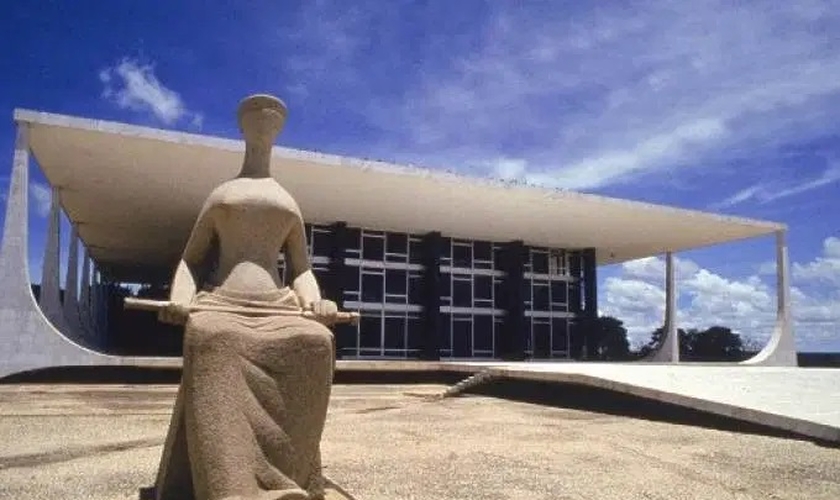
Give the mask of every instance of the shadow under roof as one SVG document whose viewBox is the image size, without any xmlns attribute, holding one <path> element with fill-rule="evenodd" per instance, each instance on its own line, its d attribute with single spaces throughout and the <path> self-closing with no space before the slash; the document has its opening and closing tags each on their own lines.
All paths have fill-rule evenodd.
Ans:
<svg viewBox="0 0 840 500">
<path fill-rule="evenodd" d="M 492 241 L 522 240 L 529 245 L 563 248 L 596 248 L 599 265 L 617 263 L 672 251 L 680 251 L 770 234 L 786 227 L 782 224 L 734 217 L 573 192 L 518 185 L 430 170 L 285 148 L 275 146 L 272 159 L 272 175 L 297 199 L 307 223 L 345 221 L 351 226 L 416 233 L 439 231 L 447 236 Z M 129 281 L 172 273 L 203 201 L 214 187 L 238 174 L 245 145 L 241 141 L 26 110 L 15 110 L 15 120 L 30 125 L 30 149 L 50 184 L 60 189 L 60 203 L 103 272 L 114 279 Z"/>
</svg>

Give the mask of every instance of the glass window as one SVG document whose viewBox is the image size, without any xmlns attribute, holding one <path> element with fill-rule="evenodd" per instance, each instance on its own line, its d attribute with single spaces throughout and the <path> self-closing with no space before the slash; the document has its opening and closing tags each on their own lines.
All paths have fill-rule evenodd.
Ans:
<svg viewBox="0 0 840 500">
<path fill-rule="evenodd" d="M 471 319 L 461 318 L 457 318 L 453 320 L 452 331 L 452 356 L 457 358 L 472 357 L 472 323 Z"/>
<path fill-rule="evenodd" d="M 328 270 L 321 267 L 314 267 L 312 270 L 317 282 L 321 289 L 322 293 L 327 291 L 323 288 L 330 288 L 324 285 L 330 285 L 330 274 Z"/>
<path fill-rule="evenodd" d="M 313 242 L 312 240 L 313 255 L 325 257 L 329 257 L 331 253 L 332 240 L 331 233 L 319 231 L 313 231 Z"/>
<path fill-rule="evenodd" d="M 389 232 L 386 237 L 387 239 L 387 245 L 386 250 L 388 253 L 403 254 L 408 254 L 408 235 L 404 233 L 395 233 Z"/>
<path fill-rule="evenodd" d="M 407 263 L 407 256 L 404 254 L 394 254 L 386 253 L 384 259 L 386 262 L 395 263 Z"/>
<path fill-rule="evenodd" d="M 540 274 L 548 274 L 549 271 L 548 254 L 544 252 L 540 252 L 532 251 L 531 256 L 532 262 L 532 272 Z"/>
<path fill-rule="evenodd" d="M 467 279 L 453 279 L 452 288 L 453 298 L 452 305 L 456 307 L 472 307 L 472 291 L 471 280 Z"/>
<path fill-rule="evenodd" d="M 557 275 L 562 275 L 566 274 L 566 263 L 565 252 L 561 250 L 553 250 L 550 255 L 549 270 L 550 274 Z"/>
<path fill-rule="evenodd" d="M 423 281 L 421 275 L 413 273 L 409 275 L 409 280 L 408 301 L 412 304 L 423 304 L 424 300 L 423 299 L 424 292 L 423 287 Z"/>
<path fill-rule="evenodd" d="M 360 268 L 356 266 L 346 266 L 344 274 L 344 289 L 347 291 L 359 291 Z"/>
<path fill-rule="evenodd" d="M 532 326 L 533 342 L 533 358 L 546 358 L 550 357 L 551 347 L 551 326 L 552 325 L 540 322 L 534 322 Z"/>
<path fill-rule="evenodd" d="M 451 274 L 447 273 L 441 273 L 440 278 L 440 293 L 441 297 L 451 297 Z"/>
<path fill-rule="evenodd" d="M 383 303 L 384 295 L 384 287 L 383 278 L 380 274 L 362 273 L 362 298 L 363 302 Z"/>
<path fill-rule="evenodd" d="M 561 318 L 552 318 L 552 351 L 568 351 L 567 319 Z"/>
<path fill-rule="evenodd" d="M 453 244 L 452 251 L 452 267 L 468 268 L 472 268 L 472 247 L 461 244 Z"/>
<path fill-rule="evenodd" d="M 568 299 L 567 294 L 567 283 L 564 281 L 557 280 L 551 282 L 551 302 L 557 304 L 566 304 Z"/>
<path fill-rule="evenodd" d="M 481 350 L 492 351 L 493 347 L 493 317 L 490 315 L 476 315 L 473 317 L 474 331 L 474 350 Z"/>
<path fill-rule="evenodd" d="M 380 313 L 375 313 L 371 314 L 363 312 L 359 321 L 359 336 L 360 348 L 365 349 L 369 349 L 373 348 L 378 349 L 381 347 L 381 335 L 382 319 Z"/>
<path fill-rule="evenodd" d="M 532 290 L 531 281 L 526 279 L 523 283 L 522 298 L 523 302 L 530 303 L 532 298 L 531 296 Z"/>
<path fill-rule="evenodd" d="M 534 283 L 533 290 L 533 310 L 542 311 L 550 311 L 549 289 L 548 285 L 543 283 Z"/>
<path fill-rule="evenodd" d="M 405 349 L 405 335 L 406 321 L 405 317 L 385 317 L 384 343 L 385 349 Z"/>
<path fill-rule="evenodd" d="M 482 260 L 491 261 L 493 258 L 493 248 L 490 242 L 477 241 L 473 243 L 474 259 L 477 260 Z"/>
<path fill-rule="evenodd" d="M 386 293 L 398 295 L 407 295 L 407 271 L 400 269 L 386 269 Z"/>
<path fill-rule="evenodd" d="M 418 351 L 422 349 L 424 337 L 425 336 L 423 320 L 419 317 L 415 316 L 409 316 L 407 326 L 407 349 Z"/>
<path fill-rule="evenodd" d="M 412 238 L 409 242 L 409 263 L 422 264 L 423 262 L 423 248 L 421 239 Z"/>
<path fill-rule="evenodd" d="M 359 251 L 361 247 L 361 231 L 359 228 L 347 227 L 345 230 L 345 245 L 349 253 L 355 253 L 352 251 Z"/>
<path fill-rule="evenodd" d="M 474 294 L 476 299 L 492 300 L 493 296 L 493 276 L 476 275 L 473 276 L 474 290 Z"/>
<path fill-rule="evenodd" d="M 440 327 L 439 337 L 440 347 L 441 350 L 451 350 L 451 315 L 447 313 L 441 313 L 440 322 L 439 321 Z"/>
<path fill-rule="evenodd" d="M 363 241 L 362 256 L 364 260 L 380 261 L 384 261 L 384 239 L 377 237 L 364 236 Z"/>
<path fill-rule="evenodd" d="M 505 301 L 506 297 L 504 289 L 504 281 L 501 279 L 493 279 L 494 293 L 494 303 L 495 307 L 501 309 L 505 309 L 506 307 Z"/>
<path fill-rule="evenodd" d="M 441 256 L 443 258 L 450 258 L 452 249 L 451 250 L 452 242 L 451 238 L 442 237 L 440 242 Z"/>
<path fill-rule="evenodd" d="M 505 260 L 504 257 L 504 248 L 500 245 L 494 245 L 493 249 L 494 269 L 499 270 L 503 269 L 502 265 Z"/>
</svg>

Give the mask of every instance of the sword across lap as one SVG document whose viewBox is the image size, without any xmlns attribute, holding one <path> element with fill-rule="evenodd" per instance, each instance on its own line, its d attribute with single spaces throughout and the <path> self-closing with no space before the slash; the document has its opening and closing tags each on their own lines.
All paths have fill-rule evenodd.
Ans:
<svg viewBox="0 0 840 500">
<path fill-rule="evenodd" d="M 189 304 L 184 307 L 188 312 L 208 311 L 217 312 L 240 313 L 251 315 L 280 316 L 298 316 L 317 320 L 319 318 L 312 311 L 299 309 L 260 308 L 233 306 L 217 306 L 211 305 Z M 169 301 L 126 297 L 124 301 L 124 308 L 129 309 L 158 312 L 173 304 Z M 340 323 L 357 324 L 360 317 L 359 313 L 353 312 L 339 311 L 331 318 L 333 323 Z"/>
</svg>

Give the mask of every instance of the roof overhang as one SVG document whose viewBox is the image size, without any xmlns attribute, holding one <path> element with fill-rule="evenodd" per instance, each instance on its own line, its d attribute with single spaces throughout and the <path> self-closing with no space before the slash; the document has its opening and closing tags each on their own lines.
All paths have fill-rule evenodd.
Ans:
<svg viewBox="0 0 840 500">
<path fill-rule="evenodd" d="M 273 176 L 296 198 L 308 223 L 343 222 L 364 228 L 422 233 L 436 231 L 455 237 L 494 241 L 522 240 L 529 245 L 563 248 L 596 248 L 598 264 L 617 263 L 672 251 L 681 251 L 769 234 L 785 228 L 783 224 L 746 219 L 566 191 L 545 189 L 418 168 L 279 147 L 274 148 L 272 163 Z M 171 273 L 202 204 L 214 187 L 238 174 L 245 146 L 242 141 L 17 109 L 14 120 L 30 125 L 30 149 L 50 184 L 60 190 L 60 203 L 103 272 L 116 279 L 131 280 Z"/>
</svg>

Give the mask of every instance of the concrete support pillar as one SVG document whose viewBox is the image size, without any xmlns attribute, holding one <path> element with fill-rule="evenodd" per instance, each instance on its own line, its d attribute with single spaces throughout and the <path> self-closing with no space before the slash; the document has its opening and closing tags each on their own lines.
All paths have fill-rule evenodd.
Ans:
<svg viewBox="0 0 840 500">
<path fill-rule="evenodd" d="M 58 330 L 53 322 L 47 318 L 33 296 L 28 263 L 28 252 L 29 124 L 18 122 L 3 235 L 0 244 L 0 282 L 4 288 L 0 296 L 0 372 L 0 377 L 29 370 L 52 366 L 89 365 L 97 362 L 103 358 L 76 346 Z M 47 286 L 45 300 L 56 304 L 58 260 L 57 224 L 52 224 L 48 247 L 50 253 L 46 259 L 49 264 L 44 275 Z M 60 306 L 56 308 L 57 317 L 64 318 Z M 56 222 L 57 211 L 53 210 L 52 222 Z"/>
<path fill-rule="evenodd" d="M 523 291 L 524 287 L 524 266 L 527 248 L 522 241 L 513 241 L 504 247 L 502 267 L 505 274 L 503 287 L 506 313 L 503 324 L 495 343 L 497 352 L 494 357 L 512 361 L 520 361 L 525 359 L 526 335 L 530 335 L 525 315 Z"/>
<path fill-rule="evenodd" d="M 343 222 L 337 222 L 330 225 L 330 243 L 328 273 L 328 277 L 322 287 L 325 291 L 325 296 L 336 303 L 343 310 L 344 294 L 347 278 L 347 267 L 345 263 L 345 256 L 347 244 L 347 225 Z M 340 324 L 334 326 L 336 357 L 340 358 L 343 349 L 352 349 L 356 344 L 356 336 L 357 328 L 352 325 Z"/>
<path fill-rule="evenodd" d="M 570 328 L 570 338 L 569 343 L 570 357 L 574 359 L 581 359 L 583 350 L 586 325 L 583 315 L 583 259 L 582 252 L 578 251 L 572 251 L 569 256 L 570 274 L 573 280 L 569 285 L 568 290 L 569 295 L 568 299 L 569 307 L 569 311 L 574 314 L 574 318 L 571 323 Z"/>
<path fill-rule="evenodd" d="M 76 226 L 72 226 L 69 244 L 68 261 L 63 304 L 63 310 L 65 319 L 75 335 L 81 336 L 84 331 L 80 317 L 80 311 L 78 297 L 78 273 L 79 261 L 78 248 L 79 244 L 78 231 Z"/>
<path fill-rule="evenodd" d="M 582 251 L 582 272 L 583 294 L 583 308 L 581 324 L 583 325 L 584 336 L 583 337 L 583 352 L 581 357 L 588 358 L 594 355 L 600 340 L 597 336 L 598 330 L 595 323 L 598 317 L 597 294 L 597 257 L 595 248 L 587 248 Z"/>
<path fill-rule="evenodd" d="M 85 248 L 82 263 L 82 270 L 80 291 L 79 306 L 81 323 L 83 328 L 85 338 L 89 340 L 93 340 L 93 321 L 91 313 L 91 289 L 90 272 L 91 262 L 87 248 Z"/>
<path fill-rule="evenodd" d="M 665 285 L 666 301 L 663 337 L 659 345 L 656 350 L 647 356 L 643 361 L 666 363 L 675 363 L 679 362 L 679 336 L 676 324 L 677 296 L 674 255 L 670 252 L 666 252 L 666 260 Z"/>
<path fill-rule="evenodd" d="M 68 329 L 64 316 L 61 300 L 60 275 L 60 215 L 59 190 L 53 187 L 51 195 L 51 204 L 48 223 L 46 240 L 42 265 L 42 274 L 39 300 L 39 304 L 45 316 L 60 331 L 67 333 Z"/>
<path fill-rule="evenodd" d="M 777 282 L 777 315 L 775 327 L 768 344 L 754 357 L 742 363 L 746 364 L 777 366 L 798 366 L 795 340 L 792 330 L 792 322 L 790 305 L 789 261 L 785 230 L 777 230 L 776 235 Z"/>
<path fill-rule="evenodd" d="M 420 358 L 424 360 L 440 360 L 440 340 L 441 324 L 440 314 L 441 304 L 440 298 L 441 292 L 441 276 L 440 269 L 443 241 L 441 233 L 437 232 L 432 232 L 424 235 L 422 242 L 423 268 L 422 280 L 423 284 L 423 307 L 422 318 L 424 335 L 423 337 Z"/>
<path fill-rule="evenodd" d="M 94 341 L 94 345 L 100 345 L 103 335 L 103 297 L 101 281 L 101 274 L 94 264 L 93 277 L 92 293 L 91 297 L 93 306 L 92 309 Z"/>
</svg>

